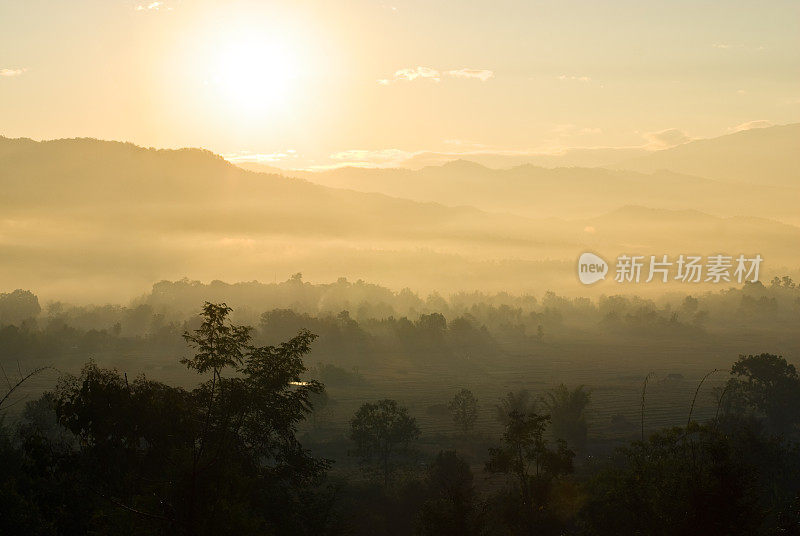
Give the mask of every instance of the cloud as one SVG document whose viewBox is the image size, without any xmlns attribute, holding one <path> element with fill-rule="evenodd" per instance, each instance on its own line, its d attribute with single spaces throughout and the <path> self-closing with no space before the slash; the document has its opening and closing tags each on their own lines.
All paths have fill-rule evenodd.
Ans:
<svg viewBox="0 0 800 536">
<path fill-rule="evenodd" d="M 642 136 L 650 143 L 646 144 L 648 148 L 657 149 L 669 148 L 678 145 L 692 141 L 693 138 L 689 137 L 686 133 L 679 129 L 672 128 L 659 131 L 646 133 Z"/>
<path fill-rule="evenodd" d="M 330 158 L 339 162 L 335 167 L 344 165 L 358 167 L 397 167 L 403 162 L 414 156 L 414 152 L 397 149 L 363 150 L 355 149 L 338 152 L 331 155 Z"/>
<path fill-rule="evenodd" d="M 349 167 L 418 169 L 429 166 L 439 166 L 455 160 L 468 160 L 493 169 L 505 169 L 528 164 L 546 167 L 562 167 L 567 166 L 594 167 L 606 165 L 644 155 L 649 152 L 642 146 L 611 147 L 603 146 L 544 146 L 537 148 L 522 148 L 518 149 L 490 146 L 463 140 L 445 140 L 444 143 L 455 146 L 454 150 L 441 151 L 388 149 L 378 150 L 359 150 L 343 151 L 328 156 L 334 163 L 317 163 L 300 169 L 311 171 L 322 171 L 335 168 Z"/>
<path fill-rule="evenodd" d="M 172 7 L 165 6 L 164 2 L 160 1 L 154 1 L 148 4 L 141 4 L 136 6 L 135 9 L 137 11 L 158 11 L 163 9 L 166 10 L 172 10 Z"/>
<path fill-rule="evenodd" d="M 490 70 L 482 69 L 463 68 L 454 70 L 441 71 L 433 68 L 421 66 L 406 68 L 395 71 L 391 78 L 378 79 L 376 82 L 380 85 L 387 85 L 399 81 L 430 80 L 438 83 L 445 77 L 461 79 L 469 79 L 478 80 L 485 82 L 494 77 L 494 72 Z"/>
<path fill-rule="evenodd" d="M 246 151 L 222 154 L 223 158 L 233 163 L 239 163 L 248 162 L 273 164 L 287 160 L 296 160 L 299 156 L 295 150 L 289 149 L 284 152 L 264 153 L 253 153 Z"/>
<path fill-rule="evenodd" d="M 477 79 L 484 82 L 494 77 L 494 72 L 490 70 L 461 68 L 463 69 L 446 71 L 445 74 L 454 78 L 471 79 Z"/>
<path fill-rule="evenodd" d="M 16 77 L 21 75 L 28 69 L 24 68 L 16 68 L 14 69 L 4 68 L 0 70 L 0 77 L 8 77 L 6 78 Z"/>
<path fill-rule="evenodd" d="M 400 69 L 394 73 L 394 81 L 400 80 L 411 81 L 418 79 L 429 79 L 435 82 L 439 82 L 441 79 L 441 75 L 439 71 L 428 67 L 416 66 L 418 67 Z"/>
<path fill-rule="evenodd" d="M 766 48 L 763 44 L 761 45 L 748 45 L 742 44 L 720 43 L 713 43 L 711 46 L 714 48 L 722 50 L 729 50 L 736 49 L 747 50 L 762 51 Z"/>
<path fill-rule="evenodd" d="M 733 133 L 747 130 L 770 127 L 774 125 L 771 121 L 765 120 L 755 120 L 746 122 L 730 128 L 729 131 Z"/>
<path fill-rule="evenodd" d="M 565 75 L 563 74 L 558 76 L 558 80 L 565 81 L 576 81 L 585 83 L 591 81 L 591 77 L 585 76 Z"/>
</svg>

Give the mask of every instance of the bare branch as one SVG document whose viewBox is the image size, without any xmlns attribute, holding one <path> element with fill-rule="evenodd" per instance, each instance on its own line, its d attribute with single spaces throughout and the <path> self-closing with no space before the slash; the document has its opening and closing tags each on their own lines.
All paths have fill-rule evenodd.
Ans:
<svg viewBox="0 0 800 536">
<path fill-rule="evenodd" d="M 0 373 L 1 371 L 7 384 L 9 389 L 12 389 L 12 386 L 10 380 L 7 375 L 1 363 L 0 366 Z"/>
<path fill-rule="evenodd" d="M 161 515 L 142 511 L 129 506 L 121 502 L 94 489 L 90 488 L 92 492 L 96 494 L 102 498 L 107 500 L 116 506 L 132 513 L 151 519 L 169 522 L 170 523 L 175 523 L 175 520 L 169 518 Z"/>
<path fill-rule="evenodd" d="M 44 366 L 46 367 L 41 367 L 32 371 L 26 375 L 23 376 L 20 371 L 21 379 L 7 391 L 7 393 L 0 400 L 0 410 L 3 406 L 3 405 L 13 392 L 18 388 L 26 381 L 33 376 L 45 370 L 53 367 L 48 366 Z"/>
</svg>

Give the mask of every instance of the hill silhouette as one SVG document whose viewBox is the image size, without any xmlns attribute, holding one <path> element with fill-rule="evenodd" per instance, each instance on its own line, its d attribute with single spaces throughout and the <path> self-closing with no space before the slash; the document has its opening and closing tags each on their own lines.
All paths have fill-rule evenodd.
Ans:
<svg viewBox="0 0 800 536">
<path fill-rule="evenodd" d="M 438 190 L 449 205 L 318 185 L 302 179 L 242 170 L 209 151 L 195 149 L 159 150 L 91 139 L 40 141 L 4 139 L 0 140 L 0 203 L 5 217 L 0 226 L 1 246 L 0 277 L 48 293 L 90 300 L 95 294 L 129 298 L 159 279 L 191 279 L 268 280 L 301 271 L 313 280 L 332 280 L 340 276 L 378 281 L 390 287 L 415 286 L 421 289 L 541 290 L 575 283 L 571 268 L 576 256 L 587 249 L 612 257 L 620 253 L 673 254 L 694 252 L 763 254 L 775 268 L 797 265 L 798 227 L 763 218 L 756 211 L 732 217 L 707 214 L 690 205 L 616 209 L 644 204 L 627 201 L 635 190 L 657 192 L 651 176 L 598 169 L 545 169 L 528 166 L 498 171 L 464 161 L 417 171 L 387 170 L 410 193 L 422 183 Z M 517 192 L 518 208 L 541 199 L 564 209 L 560 216 L 507 208 Z M 714 181 L 670 174 L 674 183 L 704 189 Z M 598 182 L 604 185 L 605 205 L 592 199 Z M 376 170 L 357 170 L 367 178 Z M 471 199 L 482 209 L 466 206 Z M 673 199 L 665 193 L 654 200 Z"/>
<path fill-rule="evenodd" d="M 752 215 L 800 224 L 796 208 L 800 193 L 800 123 L 740 131 L 710 139 L 698 139 L 667 149 L 652 151 L 641 149 L 573 149 L 560 156 L 512 155 L 421 153 L 395 169 L 346 167 L 322 171 L 285 171 L 281 173 L 324 185 L 453 205 L 471 205 L 485 210 L 500 211 L 535 217 L 582 217 L 591 212 L 599 214 L 629 203 L 667 209 L 690 208 L 724 216 L 743 216 Z M 238 164 L 245 169 L 274 172 L 275 168 L 247 162 Z M 605 154 L 604 158 L 569 158 L 573 154 Z"/>
<path fill-rule="evenodd" d="M 800 123 L 791 124 L 746 130 L 714 138 L 697 140 L 671 148 L 621 162 L 613 167 L 646 172 L 668 169 L 676 172 L 701 176 L 728 182 L 735 181 L 768 186 L 800 187 Z"/>
</svg>

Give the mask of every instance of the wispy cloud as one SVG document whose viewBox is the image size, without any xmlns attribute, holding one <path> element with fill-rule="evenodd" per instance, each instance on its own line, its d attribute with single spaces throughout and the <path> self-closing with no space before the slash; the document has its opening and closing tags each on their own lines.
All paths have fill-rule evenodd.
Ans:
<svg viewBox="0 0 800 536">
<path fill-rule="evenodd" d="M 222 155 L 227 161 L 234 163 L 241 163 L 245 162 L 275 164 L 291 160 L 296 160 L 298 157 L 297 151 L 291 149 L 282 152 L 264 153 L 255 153 L 247 151 L 243 151 L 231 153 L 227 153 Z"/>
<path fill-rule="evenodd" d="M 729 131 L 734 133 L 752 129 L 763 128 L 769 127 L 774 125 L 771 121 L 767 120 L 754 120 L 747 122 L 743 123 L 730 128 Z"/>
<path fill-rule="evenodd" d="M 27 69 L 25 68 L 2 68 L 0 71 L 0 77 L 4 77 L 8 78 L 15 77 L 22 75 Z"/>
<path fill-rule="evenodd" d="M 429 79 L 438 82 L 441 80 L 441 75 L 438 70 L 426 67 L 418 66 L 417 67 L 400 69 L 394 73 L 394 80 L 401 80 L 412 81 L 418 79 Z"/>
<path fill-rule="evenodd" d="M 713 43 L 711 46 L 714 48 L 722 50 L 743 49 L 760 51 L 766 48 L 764 45 L 747 45 L 743 44 L 721 43 Z"/>
<path fill-rule="evenodd" d="M 558 80 L 565 81 L 574 81 L 586 83 L 592 80 L 590 76 L 585 76 L 567 75 L 563 74 L 558 76 Z"/>
<path fill-rule="evenodd" d="M 490 70 L 482 69 L 463 68 L 459 69 L 442 71 L 433 68 L 420 66 L 401 69 L 396 71 L 391 78 L 380 79 L 376 80 L 379 85 L 387 85 L 401 81 L 429 80 L 438 83 L 445 77 L 461 79 L 472 79 L 484 82 L 494 77 L 494 72 Z"/>
<path fill-rule="evenodd" d="M 643 136 L 649 143 L 645 146 L 650 149 L 661 149 L 673 147 L 694 140 L 680 129 L 675 128 L 671 128 L 659 131 L 644 133 Z"/>
<path fill-rule="evenodd" d="M 454 78 L 471 79 L 476 79 L 485 82 L 494 77 L 494 72 L 490 70 L 480 69 L 473 69 L 464 68 L 460 69 L 446 71 L 445 74 Z"/>
<path fill-rule="evenodd" d="M 310 158 L 291 149 L 270 153 L 256 153 L 245 151 L 222 155 L 233 164 L 250 163 L 261 163 L 288 170 L 322 171 L 346 167 L 373 168 L 402 168 L 417 169 L 427 166 L 437 166 L 455 160 L 464 159 L 474 161 L 490 167 L 505 168 L 531 163 L 548 167 L 565 165 L 590 166 L 604 165 L 609 162 L 644 154 L 650 151 L 670 148 L 698 139 L 677 128 L 672 128 L 650 132 L 635 131 L 645 140 L 642 144 L 620 146 L 590 145 L 578 142 L 603 133 L 603 128 L 566 123 L 550 125 L 551 138 L 539 146 L 527 148 L 513 148 L 488 145 L 479 141 L 464 139 L 446 139 L 441 142 L 451 148 L 445 150 L 385 148 L 381 149 L 352 149 L 335 152 L 324 158 Z M 773 126 L 769 120 L 755 120 L 729 128 L 728 133 Z M 567 160 L 558 160 L 561 156 Z"/>
<path fill-rule="evenodd" d="M 338 162 L 338 166 L 345 165 L 359 167 L 396 167 L 416 154 L 413 152 L 396 149 L 366 150 L 348 150 L 335 153 L 329 157 Z"/>
<path fill-rule="evenodd" d="M 135 8 L 136 11 L 147 11 L 172 10 L 172 7 L 167 6 L 161 1 L 155 1 L 150 3 L 137 5 Z"/>
</svg>

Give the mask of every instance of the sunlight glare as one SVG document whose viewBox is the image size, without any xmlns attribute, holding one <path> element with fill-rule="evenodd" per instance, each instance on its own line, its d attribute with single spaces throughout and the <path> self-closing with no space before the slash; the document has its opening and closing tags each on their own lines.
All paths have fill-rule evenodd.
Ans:
<svg viewBox="0 0 800 536">
<path fill-rule="evenodd" d="M 290 50 L 283 44 L 273 43 L 263 39 L 246 39 L 231 42 L 221 46 L 215 60 L 213 80 L 221 99 L 231 108 L 250 114 L 254 113 L 261 114 L 282 109 L 287 106 L 291 88 L 296 75 L 296 62 Z"/>
</svg>

